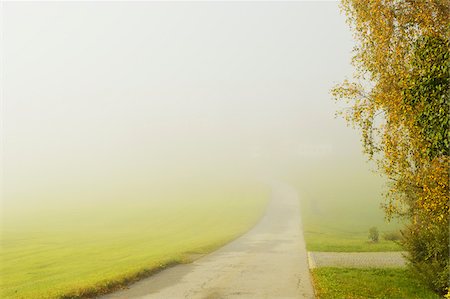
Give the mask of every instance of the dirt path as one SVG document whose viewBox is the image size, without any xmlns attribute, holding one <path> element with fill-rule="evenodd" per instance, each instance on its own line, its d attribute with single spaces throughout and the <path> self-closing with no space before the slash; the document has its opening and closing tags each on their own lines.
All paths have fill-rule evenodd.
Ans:
<svg viewBox="0 0 450 299">
<path fill-rule="evenodd" d="M 261 299 L 314 298 L 307 262 L 307 257 L 300 219 L 299 201 L 295 190 L 283 184 L 273 184 L 272 198 L 265 215 L 257 225 L 246 234 L 216 251 L 197 260 L 190 264 L 176 266 L 134 284 L 127 289 L 100 298 L 153 298 L 172 299 L 185 298 L 200 299 L 250 298 Z"/>
</svg>

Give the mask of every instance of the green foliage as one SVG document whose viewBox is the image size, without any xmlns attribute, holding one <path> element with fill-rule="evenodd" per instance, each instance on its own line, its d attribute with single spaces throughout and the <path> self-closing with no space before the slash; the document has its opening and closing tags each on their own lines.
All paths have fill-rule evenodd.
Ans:
<svg viewBox="0 0 450 299">
<path fill-rule="evenodd" d="M 414 44 L 410 75 L 405 79 L 404 99 L 405 103 L 412 106 L 414 110 L 415 124 L 419 134 L 423 139 L 425 158 L 434 162 L 449 154 L 449 125 L 450 119 L 448 113 L 450 105 L 450 76 L 449 67 L 450 63 L 449 40 L 433 36 L 422 36 Z M 416 196 L 422 197 L 424 200 L 418 202 L 419 211 L 413 211 L 414 218 L 405 231 L 402 243 L 405 248 L 410 254 L 410 268 L 432 289 L 439 293 L 444 294 L 449 286 L 448 276 L 450 272 L 449 259 L 448 197 L 448 188 L 445 183 L 438 184 L 437 188 L 427 180 L 423 189 L 439 190 L 428 192 L 415 192 Z M 445 170 L 440 172 L 435 170 L 429 177 L 448 182 L 448 163 L 444 164 Z M 440 214 L 445 216 L 440 218 Z"/>
<path fill-rule="evenodd" d="M 355 48 L 354 64 L 357 68 L 356 77 L 359 82 L 345 82 L 333 89 L 334 97 L 353 103 L 345 116 L 348 121 L 360 128 L 365 152 L 378 163 L 379 169 L 390 181 L 386 199 L 385 210 L 388 217 L 401 217 L 411 224 L 405 229 L 416 233 L 405 233 L 403 245 L 411 254 L 411 268 L 416 269 L 422 279 L 439 293 L 444 293 L 449 286 L 449 281 L 441 277 L 448 269 L 448 230 L 450 214 L 449 196 L 450 192 L 449 182 L 450 162 L 449 152 L 450 58 L 449 48 L 450 0 L 424 1 L 342 0 L 342 6 L 354 31 L 358 42 Z"/>
<path fill-rule="evenodd" d="M 403 232 L 404 236 L 402 240 L 402 244 L 409 253 L 408 258 L 410 262 L 409 267 L 417 277 L 423 281 L 432 289 L 439 293 L 444 294 L 447 289 L 450 272 L 449 251 L 449 228 L 436 224 L 423 230 L 421 226 L 412 224 Z"/>
<path fill-rule="evenodd" d="M 378 227 L 371 227 L 369 230 L 369 239 L 373 242 L 377 243 L 379 240 L 379 232 L 377 228 Z"/>
<path fill-rule="evenodd" d="M 425 154 L 431 159 L 448 154 L 450 150 L 449 139 L 449 127 L 450 119 L 448 115 L 450 104 L 449 88 L 450 88 L 449 50 L 450 45 L 449 41 L 439 37 L 431 36 L 422 36 L 413 44 L 413 56 L 411 60 L 411 70 L 408 75 L 404 80 L 405 87 L 403 91 L 404 100 L 405 104 L 412 106 L 414 109 L 415 124 L 426 145 L 426 149 Z"/>
</svg>

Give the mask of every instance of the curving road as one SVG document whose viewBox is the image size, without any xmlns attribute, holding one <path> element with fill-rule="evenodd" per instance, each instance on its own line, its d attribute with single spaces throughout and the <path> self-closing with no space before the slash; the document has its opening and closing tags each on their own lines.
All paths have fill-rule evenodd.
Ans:
<svg viewBox="0 0 450 299">
<path fill-rule="evenodd" d="M 287 185 L 277 183 L 272 186 L 272 197 L 265 214 L 256 226 L 244 235 L 216 251 L 201 258 L 190 264 L 175 266 L 138 282 L 123 290 L 101 297 L 105 299 L 120 298 L 145 298 L 178 299 L 184 298 L 201 299 L 250 298 L 261 299 L 314 298 L 314 294 L 307 263 L 307 257 L 300 219 L 299 200 L 295 190 Z"/>
</svg>

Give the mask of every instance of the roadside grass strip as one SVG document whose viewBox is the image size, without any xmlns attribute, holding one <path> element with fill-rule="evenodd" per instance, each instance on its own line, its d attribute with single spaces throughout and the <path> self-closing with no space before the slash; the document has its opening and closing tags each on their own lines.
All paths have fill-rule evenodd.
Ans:
<svg viewBox="0 0 450 299">
<path fill-rule="evenodd" d="M 312 269 L 311 271 L 317 299 L 386 299 L 438 299 L 440 297 L 429 290 L 414 278 L 407 269 L 401 268 L 345 268 L 323 267 Z"/>
<path fill-rule="evenodd" d="M 399 251 L 403 250 L 398 243 L 402 226 L 401 221 L 386 222 L 384 211 L 379 207 L 383 200 L 382 195 L 385 181 L 371 172 L 365 161 L 356 162 L 345 159 L 341 160 L 329 160 L 322 163 L 312 163 L 299 166 L 299 171 L 292 174 L 286 179 L 297 188 L 301 205 L 302 221 L 307 251 L 330 252 L 376 252 Z M 379 231 L 379 239 L 374 243 L 369 237 L 369 230 L 374 227 Z"/>
</svg>

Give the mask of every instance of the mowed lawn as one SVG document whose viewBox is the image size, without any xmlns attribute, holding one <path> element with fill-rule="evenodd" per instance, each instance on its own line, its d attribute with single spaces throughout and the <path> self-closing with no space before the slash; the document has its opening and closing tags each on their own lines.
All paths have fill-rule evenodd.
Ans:
<svg viewBox="0 0 450 299">
<path fill-rule="evenodd" d="M 301 212 L 307 251 L 342 252 L 398 251 L 403 249 L 396 242 L 384 240 L 384 233 L 397 232 L 401 229 L 401 223 L 394 221 L 389 223 L 385 219 L 384 212 L 380 207 L 383 200 L 382 193 L 384 189 L 383 181 L 380 177 L 368 170 L 367 165 L 354 163 L 347 161 L 327 161 L 314 167 L 308 165 L 295 176 L 291 175 L 290 181 L 298 188 L 300 197 L 302 212 Z M 314 286 L 317 298 L 322 299 L 383 299 L 409 298 L 413 299 L 440 298 L 415 279 L 406 268 L 346 268 L 324 267 L 311 269 Z M 371 242 L 368 237 L 370 227 L 376 227 L 379 231 L 379 242 Z"/>
<path fill-rule="evenodd" d="M 380 177 L 370 171 L 367 164 L 351 164 L 344 161 L 327 161 L 320 164 L 307 165 L 303 168 L 299 167 L 298 173 L 290 176 L 289 181 L 298 189 L 301 202 L 303 227 L 306 244 L 309 251 L 354 252 L 379 251 L 398 251 L 402 249 L 396 242 L 384 240 L 383 235 L 390 232 L 398 232 L 401 226 L 397 221 L 387 222 L 383 211 L 380 206 L 383 201 L 384 182 Z M 376 227 L 379 231 L 379 242 L 375 243 L 369 241 L 368 235 L 370 227 Z"/>
<path fill-rule="evenodd" d="M 337 299 L 341 298 L 352 299 L 397 299 L 401 298 L 416 299 L 438 299 L 440 297 L 422 285 L 405 269 L 397 269 L 393 268 L 385 269 L 328 268 L 317 268 L 312 271 L 313 280 L 315 285 L 316 295 L 318 299 Z"/>
<path fill-rule="evenodd" d="M 133 198 L 125 200 L 106 200 L 94 203 L 67 203 L 63 201 L 25 213 L 11 209 L 10 214 L 3 222 L 1 243 L 1 298 L 56 298 L 101 293 L 171 264 L 187 262 L 196 254 L 211 251 L 245 232 L 256 223 L 264 211 L 270 190 L 260 185 L 215 185 L 215 186 L 192 188 L 181 188 L 175 185 L 171 190 L 145 198 L 142 194 L 139 199 Z"/>
</svg>

